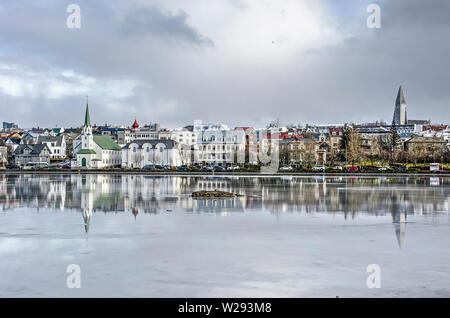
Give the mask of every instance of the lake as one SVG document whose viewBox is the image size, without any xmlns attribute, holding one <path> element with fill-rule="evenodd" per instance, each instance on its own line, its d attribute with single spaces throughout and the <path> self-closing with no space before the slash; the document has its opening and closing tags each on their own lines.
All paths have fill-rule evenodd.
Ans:
<svg viewBox="0 0 450 318">
<path fill-rule="evenodd" d="M 404 176 L 363 177 L 345 176 L 180 176 L 61 174 L 44 175 L 26 174 L 0 174 L 0 297 L 337 297 L 450 297 L 450 177 Z M 189 196 L 193 191 L 217 189 L 243 194 L 239 197 L 219 199 L 194 199 Z"/>
</svg>

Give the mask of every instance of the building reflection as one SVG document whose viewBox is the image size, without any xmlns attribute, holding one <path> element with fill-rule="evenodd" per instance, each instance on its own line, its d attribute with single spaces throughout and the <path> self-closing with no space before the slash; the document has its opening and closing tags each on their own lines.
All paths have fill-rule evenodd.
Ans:
<svg viewBox="0 0 450 318">
<path fill-rule="evenodd" d="M 130 213 L 135 219 L 139 213 L 155 214 L 176 210 L 191 213 L 219 213 L 224 216 L 231 212 L 244 212 L 254 210 L 265 210 L 275 214 L 282 213 L 299 212 L 308 214 L 321 213 L 337 214 L 352 218 L 359 214 L 382 215 L 392 215 L 394 230 L 400 249 L 404 245 L 406 233 L 406 221 L 408 215 L 432 215 L 437 212 L 448 213 L 450 200 L 450 177 L 401 177 L 364 177 L 271 177 L 265 176 L 249 177 L 227 176 L 168 176 L 132 175 L 63 174 L 57 175 L 18 174 L 14 175 L 0 174 L 0 209 L 4 211 L 20 208 L 49 209 L 60 211 L 67 209 L 80 211 L 84 222 L 84 229 L 87 235 L 93 213 L 101 211 L 107 213 Z M 194 199 L 189 196 L 194 191 L 216 189 L 242 194 L 240 197 L 212 200 Z"/>
<path fill-rule="evenodd" d="M 116 213 L 129 212 L 135 216 L 139 213 L 150 213 L 155 214 L 176 209 L 196 213 L 229 212 L 244 212 L 248 210 L 267 210 L 273 213 L 301 212 L 308 213 L 337 213 L 352 218 L 357 214 L 387 215 L 391 214 L 395 223 L 402 217 L 402 213 L 423 215 L 437 212 L 448 212 L 450 200 L 450 177 L 440 177 L 439 187 L 430 185 L 430 179 L 417 177 L 390 178 L 304 177 L 277 178 L 264 176 L 252 177 L 199 176 L 195 177 L 179 176 L 116 175 L 78 174 L 44 175 L 28 174 L 12 175 L 2 174 L 0 178 L 0 210 L 6 210 L 26 207 L 39 209 L 43 208 L 57 210 L 74 209 L 82 212 L 89 219 L 93 212 L 99 211 Z M 190 194 L 194 191 L 216 189 L 243 194 L 241 197 L 213 200 L 191 199 Z"/>
</svg>

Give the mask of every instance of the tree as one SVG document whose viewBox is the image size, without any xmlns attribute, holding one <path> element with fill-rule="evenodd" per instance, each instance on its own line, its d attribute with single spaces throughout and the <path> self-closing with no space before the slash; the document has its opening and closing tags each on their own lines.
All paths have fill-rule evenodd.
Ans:
<svg viewBox="0 0 450 318">
<path fill-rule="evenodd" d="M 361 159 L 361 153 L 360 149 L 361 141 L 359 134 L 352 127 L 351 129 L 350 127 L 347 144 L 348 142 L 347 149 L 347 160 L 351 161 L 352 166 L 355 162 L 359 162 Z"/>
<path fill-rule="evenodd" d="M 401 138 L 399 134 L 398 133 L 397 126 L 395 122 L 393 122 L 392 125 L 390 133 L 390 147 L 392 152 L 393 152 L 397 149 L 401 142 Z"/>
<path fill-rule="evenodd" d="M 345 151 L 345 157 L 346 161 L 351 161 L 352 165 L 356 162 L 360 160 L 361 156 L 360 155 L 360 148 L 361 140 L 359 135 L 353 127 L 353 126 L 346 123 L 343 129 L 343 137 L 341 141 L 341 149 Z"/>
</svg>

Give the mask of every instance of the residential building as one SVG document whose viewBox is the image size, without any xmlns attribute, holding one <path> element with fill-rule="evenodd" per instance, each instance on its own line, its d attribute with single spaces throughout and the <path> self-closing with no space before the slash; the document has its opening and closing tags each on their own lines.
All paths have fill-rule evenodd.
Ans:
<svg viewBox="0 0 450 318">
<path fill-rule="evenodd" d="M 64 160 L 66 157 L 66 150 L 67 148 L 66 139 L 64 135 L 57 136 L 53 136 L 49 135 L 50 136 L 39 136 L 37 140 L 37 144 L 45 143 L 49 148 L 51 152 L 51 159 L 56 160 Z"/>
<path fill-rule="evenodd" d="M 431 137 L 427 137 L 415 136 L 405 142 L 405 150 L 409 152 L 412 155 L 418 157 L 423 160 L 424 159 L 436 159 L 434 160 L 440 159 L 440 157 L 446 149 L 447 143 L 443 138 Z"/>
<path fill-rule="evenodd" d="M 197 141 L 195 146 L 194 144 L 194 162 L 201 165 L 226 166 L 238 163 L 245 163 L 246 136 L 245 130 L 237 129 L 230 130 L 228 126 L 219 124 L 196 126 L 194 123 L 194 130 L 197 134 Z"/>
<path fill-rule="evenodd" d="M 344 132 L 343 128 L 338 127 L 340 128 L 330 128 L 328 129 L 328 133 L 329 143 L 332 151 L 336 154 L 340 151 L 342 144 L 342 143 L 344 136 Z"/>
<path fill-rule="evenodd" d="M 29 145 L 25 144 L 21 144 L 15 149 L 14 154 L 14 163 L 23 166 L 29 163 L 45 163 L 50 164 L 50 158 L 51 154 L 50 150 L 46 144 Z"/>
<path fill-rule="evenodd" d="M 0 167 L 4 167 L 8 162 L 8 151 L 6 146 L 0 146 Z"/>
<path fill-rule="evenodd" d="M 3 122 L 3 129 L 6 130 L 14 129 L 18 129 L 18 125 L 14 123 L 7 122 Z"/>
<path fill-rule="evenodd" d="M 193 126 L 185 126 L 187 127 L 178 128 L 171 131 L 170 132 L 169 139 L 171 139 L 181 144 L 192 146 L 196 144 L 197 142 L 197 132 L 193 132 Z"/>
<path fill-rule="evenodd" d="M 125 145 L 135 140 L 150 140 L 161 139 L 161 132 L 159 124 L 156 124 L 148 126 L 140 127 L 136 119 L 130 128 L 121 129 L 117 131 L 117 143 L 120 145 Z"/>
</svg>

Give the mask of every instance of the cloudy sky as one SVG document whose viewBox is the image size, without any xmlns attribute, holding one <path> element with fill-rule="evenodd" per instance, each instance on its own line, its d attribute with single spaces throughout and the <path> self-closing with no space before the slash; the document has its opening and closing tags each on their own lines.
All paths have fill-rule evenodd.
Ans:
<svg viewBox="0 0 450 318">
<path fill-rule="evenodd" d="M 191 124 L 195 120 L 261 127 L 278 117 L 283 124 L 366 122 L 383 119 L 391 122 L 396 94 L 400 83 L 404 87 L 410 119 L 430 119 L 434 122 L 450 122 L 450 64 L 449 59 L 450 39 L 450 0 L 381 0 L 377 2 L 366 0 L 166 0 L 72 0 L 10 1 L 2 0 L 0 7 L 0 121 L 13 121 L 23 127 L 40 126 L 78 126 L 82 124 L 85 100 L 88 94 L 92 121 L 98 124 L 131 124 L 136 116 L 140 123 L 158 122 L 170 128 Z M 367 28 L 367 5 L 377 3 L 381 8 L 381 29 Z M 66 27 L 67 5 L 77 3 L 81 9 L 81 28 Z"/>
</svg>

